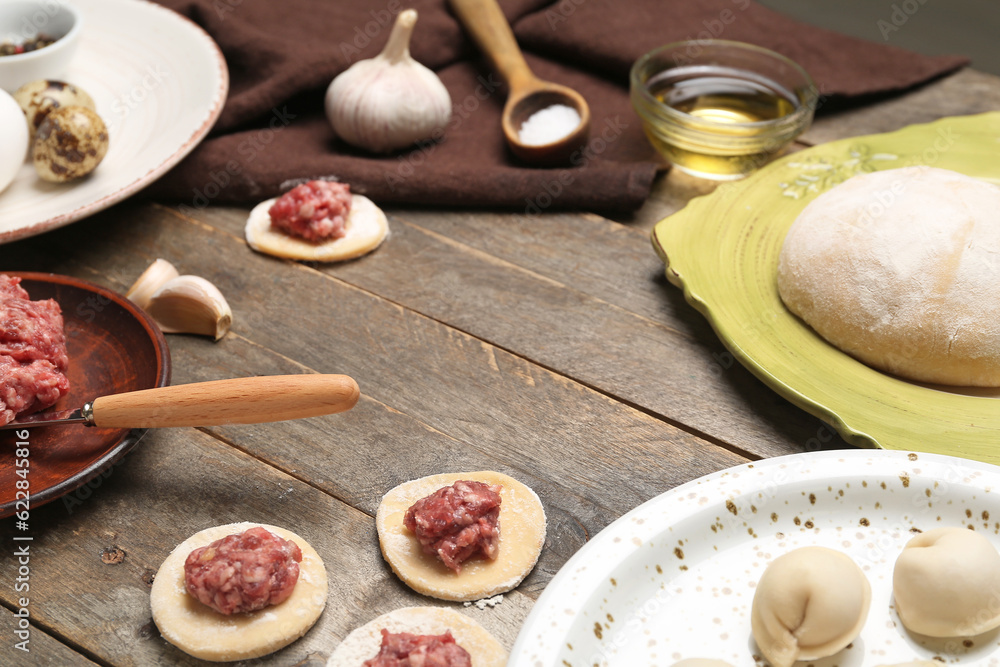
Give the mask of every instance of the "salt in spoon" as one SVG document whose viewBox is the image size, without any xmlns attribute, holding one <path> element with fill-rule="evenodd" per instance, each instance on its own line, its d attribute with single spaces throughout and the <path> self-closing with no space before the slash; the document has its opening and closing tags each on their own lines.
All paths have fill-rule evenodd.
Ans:
<svg viewBox="0 0 1000 667">
<path fill-rule="evenodd" d="M 451 6 L 469 33 L 490 59 L 509 87 L 509 93 L 502 115 L 502 130 L 513 153 L 524 162 L 546 166 L 554 166 L 568 163 L 576 152 L 586 143 L 589 136 L 590 112 L 587 103 L 579 93 L 569 87 L 539 79 L 531 72 L 517 44 L 511 29 L 495 0 L 450 0 Z M 532 114 L 555 105 L 565 105 L 575 110 L 580 118 L 579 124 L 567 134 L 553 141 L 541 144 L 525 143 L 520 135 L 521 126 Z"/>
</svg>

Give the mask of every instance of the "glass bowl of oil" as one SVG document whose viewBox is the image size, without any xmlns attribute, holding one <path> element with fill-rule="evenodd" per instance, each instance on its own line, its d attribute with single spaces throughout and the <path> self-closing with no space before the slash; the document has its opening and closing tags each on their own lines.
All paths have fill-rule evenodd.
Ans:
<svg viewBox="0 0 1000 667">
<path fill-rule="evenodd" d="M 818 97 L 815 83 L 802 67 L 782 55 L 754 45 L 724 40 L 697 40 L 669 44 L 646 54 L 635 62 L 630 72 L 630 94 L 632 103 L 654 148 L 676 168 L 698 177 L 715 180 L 731 180 L 742 178 L 783 152 L 790 143 L 810 125 Z"/>
</svg>

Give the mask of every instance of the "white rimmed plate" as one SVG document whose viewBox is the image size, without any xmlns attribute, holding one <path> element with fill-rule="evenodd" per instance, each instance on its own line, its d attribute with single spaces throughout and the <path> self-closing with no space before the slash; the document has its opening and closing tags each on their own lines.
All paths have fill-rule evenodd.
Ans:
<svg viewBox="0 0 1000 667">
<path fill-rule="evenodd" d="M 760 656 L 750 634 L 750 611 L 755 585 L 769 561 L 800 546 L 822 545 L 850 554 L 865 572 L 874 590 L 871 609 L 860 637 L 849 648 L 829 658 L 808 662 L 816 667 L 857 667 L 939 657 L 949 664 L 992 665 L 1000 661 L 1000 631 L 964 640 L 933 640 L 908 634 L 892 607 L 892 571 L 897 555 L 916 531 L 942 526 L 970 526 L 1000 546 L 1000 467 L 939 455 L 898 452 L 835 451 L 781 457 L 743 465 L 695 480 L 652 499 L 609 525 L 568 561 L 540 596 L 516 640 L 508 666 L 513 667 L 669 666 L 681 659 L 695 657 L 722 659 L 737 667 L 755 665 Z"/>
<path fill-rule="evenodd" d="M 186 156 L 210 130 L 222 109 L 228 89 L 228 73 L 223 56 L 212 39 L 194 23 L 161 6 L 140 0 L 71 0 L 82 13 L 85 21 L 81 42 L 65 79 L 85 89 L 94 98 L 98 112 L 108 126 L 111 146 L 102 164 L 87 178 L 67 184 L 50 184 L 38 178 L 32 165 L 26 162 L 10 186 L 0 194 L 0 243 L 34 235 L 71 223 L 108 207 L 147 186 Z"/>
</svg>

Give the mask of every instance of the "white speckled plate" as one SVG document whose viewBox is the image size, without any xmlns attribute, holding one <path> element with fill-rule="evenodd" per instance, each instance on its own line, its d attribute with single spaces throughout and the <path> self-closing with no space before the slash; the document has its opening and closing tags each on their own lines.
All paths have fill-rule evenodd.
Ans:
<svg viewBox="0 0 1000 667">
<path fill-rule="evenodd" d="M 188 154 L 207 134 L 221 112 L 228 90 L 228 71 L 223 56 L 214 41 L 196 24 L 164 7 L 140 0 L 69 0 L 83 13 L 84 25 L 79 46 L 64 79 L 83 88 L 93 97 L 99 114 L 108 126 L 110 145 L 104 161 L 89 177 L 67 184 L 50 184 L 38 178 L 32 165 L 26 162 L 8 188 L 0 193 L 0 244 L 33 235 L 85 218 L 125 198 L 153 182 Z"/>
<path fill-rule="evenodd" d="M 755 462 L 703 477 L 664 493 L 615 521 L 573 556 L 550 583 L 527 618 L 512 651 L 508 667 L 591 666 L 668 667 L 680 659 L 698 657 L 722 659 L 737 667 L 763 664 L 751 635 L 750 610 L 756 583 L 769 561 L 800 546 L 819 545 L 841 550 L 854 558 L 866 573 L 874 591 L 871 610 L 859 640 L 831 658 L 808 662 L 815 667 L 858 667 L 937 657 L 964 665 L 1000 664 L 1000 631 L 964 640 L 935 640 L 908 634 L 892 607 L 892 570 L 898 553 L 916 531 L 949 525 L 974 527 L 1000 547 L 1000 486 L 1000 467 L 939 455 L 898 452 L 837 451 L 794 455 Z"/>
</svg>

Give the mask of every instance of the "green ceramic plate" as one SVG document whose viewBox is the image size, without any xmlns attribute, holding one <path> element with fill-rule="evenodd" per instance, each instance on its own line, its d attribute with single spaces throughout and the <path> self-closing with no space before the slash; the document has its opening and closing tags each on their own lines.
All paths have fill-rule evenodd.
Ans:
<svg viewBox="0 0 1000 667">
<path fill-rule="evenodd" d="M 847 441 L 858 446 L 948 454 L 1000 464 L 1000 390 L 960 389 L 919 385 L 874 370 L 833 347 L 784 307 L 777 292 L 776 271 L 778 256 L 785 234 L 802 209 L 818 194 L 859 173 L 923 164 L 952 170 L 1000 184 L 1000 112 L 972 116 L 948 118 L 891 133 L 844 139 L 784 157 L 743 181 L 719 187 L 714 193 L 691 201 L 682 211 L 659 222 L 653 232 L 653 245 L 666 264 L 668 280 L 683 290 L 688 301 L 708 318 L 720 338 L 740 362 L 780 394 L 807 411 L 831 424 Z"/>
</svg>

